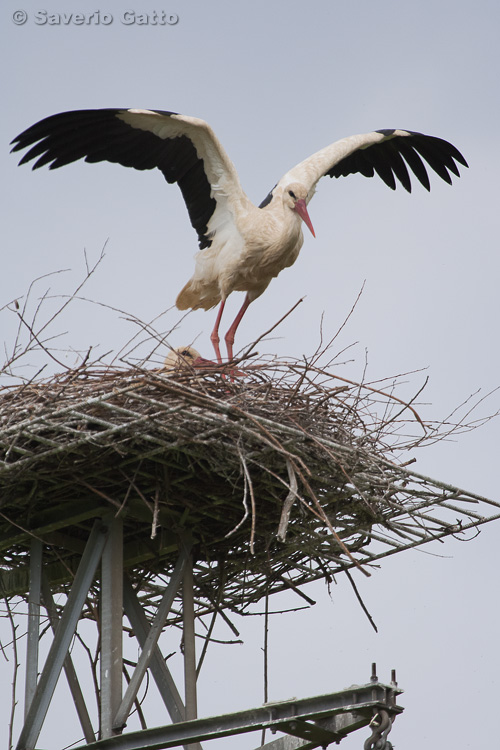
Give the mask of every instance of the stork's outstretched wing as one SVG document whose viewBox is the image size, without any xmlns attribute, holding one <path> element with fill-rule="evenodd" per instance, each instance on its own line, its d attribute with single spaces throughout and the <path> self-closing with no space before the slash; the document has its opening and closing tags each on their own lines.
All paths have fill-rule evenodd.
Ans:
<svg viewBox="0 0 500 750">
<path fill-rule="evenodd" d="M 34 169 L 48 164 L 52 170 L 83 158 L 88 162 L 110 161 L 141 170 L 158 168 L 169 183 L 177 183 L 181 189 L 193 227 L 197 231 L 201 248 L 210 245 L 210 233 L 229 219 L 228 212 L 233 204 L 249 201 L 242 189 L 235 168 L 213 131 L 205 121 L 171 112 L 134 109 L 99 109 L 63 112 L 44 119 L 29 128 L 14 139 L 13 152 L 32 146 L 21 160 L 20 165 L 35 159 Z"/>
<path fill-rule="evenodd" d="M 338 141 L 317 152 L 297 165 L 283 176 L 276 187 L 283 187 L 294 182 L 299 182 L 309 189 L 309 200 L 314 193 L 314 189 L 320 178 L 325 176 L 338 177 L 359 173 L 370 178 L 376 173 L 391 189 L 395 189 L 398 181 L 411 193 L 410 169 L 425 188 L 430 191 L 429 178 L 424 160 L 442 179 L 451 184 L 451 174 L 460 177 L 457 162 L 467 168 L 467 161 L 454 145 L 442 139 L 411 131 L 384 129 L 365 134 L 351 136 Z"/>
</svg>

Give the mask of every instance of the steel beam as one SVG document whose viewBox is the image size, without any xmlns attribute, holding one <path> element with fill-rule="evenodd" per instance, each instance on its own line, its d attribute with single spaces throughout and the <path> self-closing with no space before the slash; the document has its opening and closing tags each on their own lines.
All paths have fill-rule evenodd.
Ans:
<svg viewBox="0 0 500 750">
<path fill-rule="evenodd" d="M 100 642 L 101 653 L 100 662 L 100 738 L 112 737 L 116 732 L 113 727 L 113 719 L 121 703 L 122 697 L 123 660 L 122 655 L 123 597 L 123 519 L 114 517 L 109 519 L 109 533 L 107 542 L 103 552 L 101 565 Z"/>
<path fill-rule="evenodd" d="M 260 746 L 258 750 L 311 750 L 318 747 L 325 747 L 333 743 L 338 743 L 350 733 L 368 725 L 372 719 L 373 711 L 348 711 L 334 715 L 332 718 L 313 722 L 294 719 L 280 725 L 280 731 L 286 731 L 288 735 Z"/>
<path fill-rule="evenodd" d="M 185 721 L 185 708 L 172 676 L 157 645 L 153 648 L 152 657 L 149 667 L 165 705 L 173 722 Z M 144 648 L 150 626 L 135 592 L 127 576 L 124 576 L 124 608 L 135 635 L 141 647 Z"/>
<path fill-rule="evenodd" d="M 96 739 L 80 686 L 72 660 L 71 656 L 68 654 L 64 662 L 64 668 L 66 676 L 84 735 L 87 743 L 94 742 Z M 42 571 L 42 592 L 43 602 L 48 615 L 52 630 L 56 632 L 59 619 L 47 577 Z"/>
<path fill-rule="evenodd" d="M 96 516 L 102 514 L 102 500 L 86 497 L 85 503 L 68 501 L 54 507 L 50 506 L 41 511 L 30 514 L 30 531 L 28 532 L 20 526 L 16 529 L 13 525 L 9 534 L 0 535 L 0 551 L 10 548 L 18 544 L 25 544 L 30 535 L 44 540 L 46 534 L 58 529 L 75 525 Z"/>
<path fill-rule="evenodd" d="M 165 750 L 196 742 L 267 729 L 286 732 L 292 722 L 316 722 L 333 717 L 338 714 L 348 713 L 363 714 L 367 726 L 373 715 L 373 710 L 385 709 L 393 716 L 402 712 L 403 708 L 395 704 L 395 696 L 402 692 L 400 688 L 372 682 L 366 685 L 353 686 L 341 692 L 303 699 L 293 699 L 289 701 L 265 704 L 264 706 L 240 712 L 179 723 L 140 731 L 112 738 L 76 748 L 75 750 Z M 313 743 L 310 747 L 318 746 Z"/>
<path fill-rule="evenodd" d="M 70 592 L 35 693 L 15 750 L 34 750 L 36 743 L 73 636 L 87 595 L 95 574 L 106 540 L 107 530 L 100 521 L 96 521 L 94 525 L 81 560 Z"/>
<path fill-rule="evenodd" d="M 259 746 L 258 750 L 310 750 L 315 746 L 307 742 L 302 739 L 288 735 L 285 736 L 282 736 L 264 745 Z"/>
<path fill-rule="evenodd" d="M 31 542 L 30 559 L 30 578 L 28 604 L 27 657 L 25 684 L 25 701 L 24 714 L 26 718 L 35 693 L 38 679 L 38 664 L 40 629 L 40 602 L 43 544 L 38 538 L 33 538 Z"/>
<path fill-rule="evenodd" d="M 193 565 L 192 556 L 189 555 L 184 569 L 183 580 L 183 639 L 184 661 L 185 702 L 186 710 L 186 720 L 197 719 L 197 698 L 196 675 L 196 661 L 195 638 L 194 615 L 193 570 Z"/>
<path fill-rule="evenodd" d="M 121 731 L 125 725 L 145 673 L 151 662 L 159 638 L 182 580 L 183 573 L 189 551 L 183 549 L 180 554 L 157 610 L 156 614 L 145 641 L 137 664 L 131 678 L 120 706 L 115 716 L 113 727 L 115 731 Z"/>
</svg>

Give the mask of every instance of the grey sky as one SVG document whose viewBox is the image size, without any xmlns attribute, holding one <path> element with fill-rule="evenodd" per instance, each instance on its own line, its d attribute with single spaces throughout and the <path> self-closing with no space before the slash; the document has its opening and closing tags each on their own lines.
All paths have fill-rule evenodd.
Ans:
<svg viewBox="0 0 500 750">
<path fill-rule="evenodd" d="M 482 396 L 499 385 L 498 320 L 499 313 L 498 124 L 500 117 L 498 90 L 498 4 L 423 0 L 417 4 L 358 2 L 252 2 L 182 2 L 136 7 L 137 12 L 165 11 L 180 16 L 177 25 L 123 24 L 127 3 L 41 5 L 30 1 L 21 3 L 29 20 L 16 26 L 11 19 L 19 4 L 3 3 L 1 33 L 5 90 L 2 110 L 3 246 L 0 305 L 24 294 L 32 279 L 52 271 L 71 269 L 37 285 L 36 293 L 68 294 L 84 276 L 84 248 L 94 263 L 106 242 L 106 257 L 85 289 L 85 296 L 148 321 L 170 306 L 192 272 L 197 243 L 177 186 L 168 186 L 160 174 L 134 172 L 115 165 L 78 163 L 55 171 L 22 169 L 8 152 L 8 141 L 42 117 L 64 110 L 103 107 L 139 107 L 173 110 L 208 120 L 236 165 L 248 196 L 258 204 L 284 172 L 316 150 L 344 136 L 380 128 L 404 127 L 448 139 L 460 149 L 471 166 L 450 188 L 432 173 L 430 195 L 416 183 L 412 195 L 360 176 L 322 181 L 309 209 L 317 239 L 307 236 L 298 262 L 280 275 L 251 307 L 238 332 L 237 347 L 256 339 L 304 295 L 304 302 L 259 352 L 299 357 L 316 349 L 322 313 L 325 336 L 334 335 L 365 281 L 365 291 L 335 346 L 338 351 L 355 342 L 338 374 L 361 379 L 367 354 L 370 381 L 420 369 L 401 390 L 402 397 L 416 391 L 428 374 L 430 380 L 418 409 L 424 419 L 440 419 L 480 388 Z M 489 748 L 496 733 L 500 664 L 498 631 L 499 611 L 496 552 L 500 525 L 492 523 L 468 544 L 453 541 L 392 557 L 370 579 L 357 582 L 380 631 L 375 636 L 343 578 L 329 595 L 324 585 L 310 587 L 318 604 L 309 611 L 274 618 L 271 631 L 270 694 L 275 700 L 334 691 L 369 679 L 370 663 L 377 660 L 381 679 L 397 668 L 405 713 L 397 720 L 391 738 L 397 747 L 414 750 L 424 747 Z M 239 622 L 246 644 L 211 650 L 200 681 L 200 707 L 202 714 L 221 713 L 262 703 L 262 621 Z M 416 470 L 498 500 L 498 420 L 475 431 L 417 452 Z M 134 326 L 100 305 L 75 302 L 55 329 L 68 332 L 60 344 L 62 350 L 116 350 L 136 332 Z M 204 356 L 211 356 L 209 337 L 215 312 L 195 312 L 184 319 L 169 341 L 174 347 L 194 341 Z M 35 15 L 42 7 L 52 13 L 101 11 L 113 15 L 113 23 L 40 25 Z M 58 747 L 62 718 L 50 712 L 39 747 Z M 0 681 L 1 727 L 7 724 L 10 687 L 8 675 Z M 1 340 L 13 341 L 14 317 L 0 311 Z M 224 743 L 210 747 L 252 748 L 259 742 L 257 736 Z M 499 409 L 498 393 L 477 409 L 478 417 Z M 367 735 L 360 732 L 341 744 L 344 749 L 359 748 Z M 234 294 L 224 319 L 227 328 L 242 300 Z M 173 309 L 160 324 L 165 331 L 182 319 Z M 6 621 L 0 618 L 1 641 L 9 638 Z M 150 723 L 168 721 L 159 708 Z M 77 362 L 76 354 L 61 354 L 69 366 Z M 170 651 L 179 648 L 176 633 Z"/>
</svg>

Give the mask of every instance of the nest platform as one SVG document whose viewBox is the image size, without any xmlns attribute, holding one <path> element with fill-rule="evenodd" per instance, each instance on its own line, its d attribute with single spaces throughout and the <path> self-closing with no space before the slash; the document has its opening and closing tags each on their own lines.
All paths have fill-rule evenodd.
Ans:
<svg viewBox="0 0 500 750">
<path fill-rule="evenodd" d="M 249 367 L 233 381 L 217 372 L 178 371 L 167 375 L 159 370 L 82 368 L 48 380 L 0 390 L 0 589 L 5 597 L 27 596 L 29 581 L 29 551 L 32 538 L 44 541 L 44 567 L 54 592 L 68 592 L 93 522 L 100 517 L 119 514 L 124 520 L 124 569 L 143 600 L 154 602 L 162 589 L 161 580 L 172 572 L 183 539 L 193 542 L 195 596 L 198 614 L 225 608 L 240 612 L 267 594 L 293 588 L 300 595 L 302 586 L 317 579 L 328 579 L 356 565 L 367 571 L 383 557 L 445 536 L 458 535 L 500 515 L 498 503 L 413 472 L 397 460 L 392 430 L 407 419 L 419 428 L 414 412 L 400 401 L 358 384 L 349 384 L 304 363 L 276 363 L 271 368 Z M 383 419 L 373 416 L 382 401 Z"/>
</svg>

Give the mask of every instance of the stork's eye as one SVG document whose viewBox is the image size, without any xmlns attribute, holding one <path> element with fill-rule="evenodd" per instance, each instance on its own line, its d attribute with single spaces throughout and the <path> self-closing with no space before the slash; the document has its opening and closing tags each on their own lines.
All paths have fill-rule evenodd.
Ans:
<svg viewBox="0 0 500 750">
<path fill-rule="evenodd" d="M 185 349 L 181 352 L 181 355 L 185 357 L 187 356 L 191 356 L 191 354 L 189 350 Z"/>
<path fill-rule="evenodd" d="M 289 190 L 288 192 L 290 196 L 294 200 L 296 200 L 296 196 L 292 190 Z"/>
</svg>

